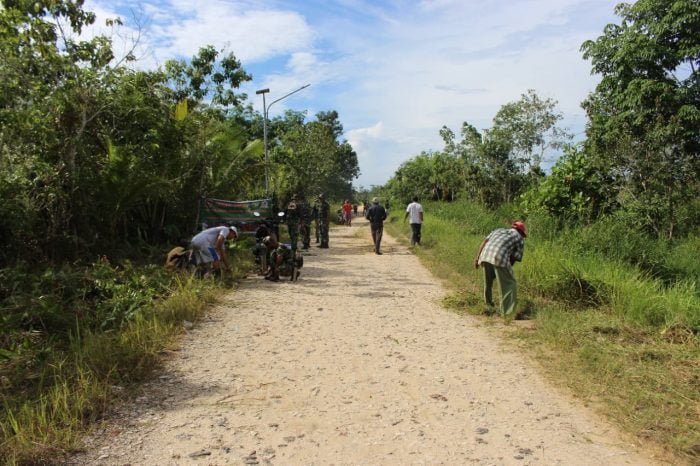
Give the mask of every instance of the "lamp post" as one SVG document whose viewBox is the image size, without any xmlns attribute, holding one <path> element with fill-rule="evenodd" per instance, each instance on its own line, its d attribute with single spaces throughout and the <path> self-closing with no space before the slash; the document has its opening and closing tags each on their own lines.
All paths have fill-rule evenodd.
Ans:
<svg viewBox="0 0 700 466">
<path fill-rule="evenodd" d="M 265 186 L 266 194 L 269 194 L 269 178 L 268 155 L 268 137 L 267 124 L 269 109 L 273 104 L 282 100 L 310 86 L 310 83 L 303 86 L 273 101 L 268 106 L 266 103 L 265 94 L 271 90 L 268 88 L 257 90 L 256 95 L 262 94 L 263 100 L 263 118 L 264 146 L 265 168 Z"/>
</svg>

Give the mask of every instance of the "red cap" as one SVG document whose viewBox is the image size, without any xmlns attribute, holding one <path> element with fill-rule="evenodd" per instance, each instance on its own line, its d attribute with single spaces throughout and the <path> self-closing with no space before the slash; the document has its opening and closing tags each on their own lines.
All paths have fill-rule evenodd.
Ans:
<svg viewBox="0 0 700 466">
<path fill-rule="evenodd" d="M 512 223 L 512 228 L 516 229 L 523 237 L 527 237 L 526 228 L 524 223 L 520 221 L 516 221 Z"/>
</svg>

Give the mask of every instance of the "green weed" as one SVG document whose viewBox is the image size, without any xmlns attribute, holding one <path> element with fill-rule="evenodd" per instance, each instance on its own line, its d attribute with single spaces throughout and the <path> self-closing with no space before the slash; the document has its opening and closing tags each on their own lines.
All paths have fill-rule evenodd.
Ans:
<svg viewBox="0 0 700 466">
<path fill-rule="evenodd" d="M 23 272 L 3 272 L 17 282 L 0 284 L 15 291 L 3 301 L 13 310 L 1 321 L 7 331 L 0 340 L 0 389 L 0 458 L 4 459 L 0 464 L 54 464 L 75 447 L 80 436 L 89 424 L 100 417 L 125 388 L 150 375 L 160 364 L 161 354 L 181 332 L 183 320 L 195 321 L 201 316 L 207 305 L 215 300 L 217 287 L 226 285 L 225 281 L 195 279 L 187 275 L 166 275 L 157 267 L 138 268 L 128 263 L 117 267 L 102 260 L 92 268 L 45 272 L 39 277 Z M 41 309 L 19 310 L 34 299 L 31 295 L 38 290 L 44 292 Z M 46 286 L 46 281 L 60 275 L 53 289 Z M 234 273 L 243 273 L 240 264 Z M 88 309 L 87 302 L 95 309 Z"/>
</svg>

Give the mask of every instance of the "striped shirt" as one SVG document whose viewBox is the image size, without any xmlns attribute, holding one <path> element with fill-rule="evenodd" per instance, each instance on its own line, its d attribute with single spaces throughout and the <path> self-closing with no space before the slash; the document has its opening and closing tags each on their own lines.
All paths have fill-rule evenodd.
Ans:
<svg viewBox="0 0 700 466">
<path fill-rule="evenodd" d="M 498 267 L 511 267 L 511 258 L 515 261 L 522 261 L 524 250 L 524 240 L 518 231 L 513 228 L 508 229 L 500 228 L 491 232 L 486 239 L 487 241 L 479 257 L 478 263 L 486 262 Z"/>
</svg>

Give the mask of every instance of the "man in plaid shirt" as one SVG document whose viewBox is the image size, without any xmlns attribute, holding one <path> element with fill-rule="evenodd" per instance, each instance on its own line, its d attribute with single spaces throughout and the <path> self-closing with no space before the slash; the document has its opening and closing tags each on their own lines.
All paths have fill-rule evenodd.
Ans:
<svg viewBox="0 0 700 466">
<path fill-rule="evenodd" d="M 494 307 L 492 293 L 494 279 L 498 281 L 501 294 L 500 308 L 504 317 L 514 316 L 517 297 L 517 286 L 512 266 L 517 261 L 522 261 L 524 250 L 524 239 L 527 235 L 524 223 L 516 220 L 512 225 L 510 229 L 500 228 L 493 231 L 482 241 L 474 263 L 476 269 L 481 265 L 484 272 L 484 279 L 485 285 L 484 296 L 487 306 Z"/>
</svg>

